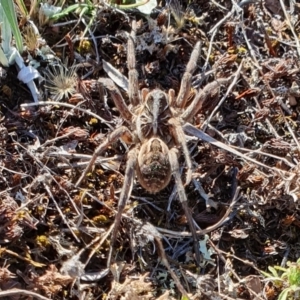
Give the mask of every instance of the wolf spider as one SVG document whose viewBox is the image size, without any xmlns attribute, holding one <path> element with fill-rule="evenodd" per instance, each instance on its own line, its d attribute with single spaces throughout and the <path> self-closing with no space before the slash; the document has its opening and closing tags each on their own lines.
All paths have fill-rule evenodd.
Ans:
<svg viewBox="0 0 300 300">
<path fill-rule="evenodd" d="M 178 160 L 182 150 L 186 162 L 187 172 L 185 184 L 189 184 L 192 177 L 192 164 L 187 145 L 183 125 L 191 119 L 201 108 L 203 100 L 198 94 L 187 108 L 186 103 L 190 92 L 192 75 L 196 68 L 200 50 L 200 42 L 196 43 L 191 55 L 181 82 L 179 93 L 175 99 L 175 91 L 170 89 L 168 94 L 159 89 L 150 90 L 144 89 L 140 92 L 138 86 L 138 73 L 136 67 L 134 43 L 135 35 L 135 29 L 133 25 L 132 31 L 128 39 L 127 50 L 127 61 L 129 72 L 129 93 L 130 106 L 127 105 L 111 79 L 100 78 L 98 81 L 104 85 L 109 91 L 114 103 L 127 125 L 116 129 L 108 136 L 104 142 L 97 147 L 88 165 L 76 184 L 78 186 L 92 167 L 97 157 L 112 143 L 120 138 L 133 145 L 127 155 L 127 161 L 123 186 L 121 192 L 111 240 L 111 247 L 108 262 L 110 264 L 111 255 L 118 231 L 123 211 L 132 191 L 135 175 L 143 188 L 149 192 L 154 194 L 165 188 L 169 183 L 172 176 L 174 177 L 180 201 L 184 210 L 194 241 L 196 261 L 200 262 L 200 254 L 194 222 L 187 204 L 187 198 L 181 176 Z"/>
</svg>

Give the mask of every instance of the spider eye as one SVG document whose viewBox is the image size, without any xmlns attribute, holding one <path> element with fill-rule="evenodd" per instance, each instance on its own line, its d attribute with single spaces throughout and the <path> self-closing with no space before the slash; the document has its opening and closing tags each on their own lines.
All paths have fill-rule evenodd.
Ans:
<svg viewBox="0 0 300 300">
<path fill-rule="evenodd" d="M 168 148 L 165 143 L 161 140 L 157 138 L 152 138 L 146 143 L 142 146 L 139 154 L 138 161 L 137 175 L 142 186 L 148 191 L 152 193 L 157 193 L 168 185 L 171 177 L 171 168 L 168 155 Z"/>
<path fill-rule="evenodd" d="M 146 106 L 149 112 L 155 115 L 156 113 L 157 115 L 157 116 L 163 113 L 169 106 L 168 99 L 167 95 L 163 92 L 159 90 L 152 90 L 148 95 L 146 99 Z"/>
</svg>

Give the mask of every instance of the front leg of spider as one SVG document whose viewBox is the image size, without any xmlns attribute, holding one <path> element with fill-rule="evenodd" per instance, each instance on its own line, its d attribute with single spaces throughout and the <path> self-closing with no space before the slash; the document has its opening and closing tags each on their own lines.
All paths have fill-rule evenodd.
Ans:
<svg viewBox="0 0 300 300">
<path fill-rule="evenodd" d="M 87 174 L 92 168 L 98 156 L 108 148 L 109 146 L 120 138 L 124 138 L 127 140 L 132 140 L 133 138 L 132 134 L 128 128 L 124 126 L 121 126 L 113 131 L 112 133 L 108 135 L 104 142 L 99 145 L 94 152 L 94 153 L 88 165 L 79 178 L 75 185 L 76 187 L 80 186 L 81 182 L 85 179 Z"/>
</svg>

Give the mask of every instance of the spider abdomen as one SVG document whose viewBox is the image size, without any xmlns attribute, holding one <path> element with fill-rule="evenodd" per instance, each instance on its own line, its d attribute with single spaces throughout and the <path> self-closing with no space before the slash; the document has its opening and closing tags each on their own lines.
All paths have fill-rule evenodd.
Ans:
<svg viewBox="0 0 300 300">
<path fill-rule="evenodd" d="M 137 171 L 138 179 L 143 188 L 152 193 L 156 193 L 166 187 L 170 181 L 171 175 L 171 168 L 168 155 L 168 147 L 160 138 L 154 137 L 148 141 L 143 144 L 140 150 L 138 158 L 138 166 Z"/>
</svg>

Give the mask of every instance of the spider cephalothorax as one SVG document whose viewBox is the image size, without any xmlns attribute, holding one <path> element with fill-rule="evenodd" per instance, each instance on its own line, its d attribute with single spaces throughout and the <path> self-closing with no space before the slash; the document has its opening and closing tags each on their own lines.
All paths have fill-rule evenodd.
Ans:
<svg viewBox="0 0 300 300">
<path fill-rule="evenodd" d="M 144 96 L 143 102 L 140 107 L 137 108 L 136 115 L 136 128 L 139 140 L 143 142 L 146 139 L 152 136 L 159 136 L 162 138 L 166 139 L 169 133 L 168 130 L 169 125 L 168 120 L 173 116 L 171 110 L 168 95 L 160 90 L 156 89 L 150 92 L 146 88 L 141 92 Z"/>
</svg>

